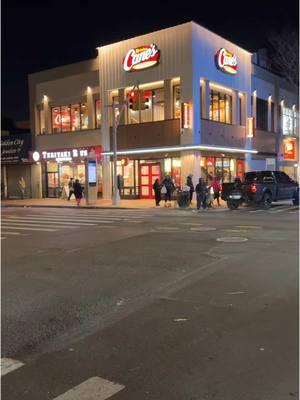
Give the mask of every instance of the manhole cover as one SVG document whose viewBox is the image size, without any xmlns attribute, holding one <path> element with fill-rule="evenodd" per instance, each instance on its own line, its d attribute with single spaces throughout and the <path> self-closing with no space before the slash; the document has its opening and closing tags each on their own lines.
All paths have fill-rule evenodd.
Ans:
<svg viewBox="0 0 300 400">
<path fill-rule="evenodd" d="M 217 229 L 213 227 L 193 227 L 191 228 L 190 229 L 190 230 L 195 231 L 201 231 L 199 232 L 204 231 L 202 232 L 210 231 L 214 231 Z"/>
<path fill-rule="evenodd" d="M 220 242 L 225 242 L 236 243 L 248 241 L 248 239 L 244 237 L 223 237 L 215 239 Z"/>
</svg>

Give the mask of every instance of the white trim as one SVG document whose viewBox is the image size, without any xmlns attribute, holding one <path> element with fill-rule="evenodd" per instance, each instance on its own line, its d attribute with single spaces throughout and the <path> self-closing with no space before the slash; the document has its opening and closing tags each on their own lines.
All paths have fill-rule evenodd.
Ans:
<svg viewBox="0 0 300 400">
<path fill-rule="evenodd" d="M 222 152 L 250 154 L 256 154 L 259 152 L 256 150 L 251 150 L 239 148 L 224 147 L 220 146 L 200 145 L 187 145 L 183 146 L 173 146 L 165 147 L 147 148 L 129 149 L 118 151 L 117 152 L 118 155 L 142 154 L 147 154 L 159 152 L 173 152 L 180 151 L 201 150 L 207 150 L 211 151 Z M 104 151 L 101 155 L 108 156 L 113 155 L 113 152 L 108 151 Z"/>
</svg>

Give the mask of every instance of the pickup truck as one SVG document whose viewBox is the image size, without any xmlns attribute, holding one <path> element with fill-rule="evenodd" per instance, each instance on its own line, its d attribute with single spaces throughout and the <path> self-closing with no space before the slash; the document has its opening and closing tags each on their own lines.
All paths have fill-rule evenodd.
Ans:
<svg viewBox="0 0 300 400">
<path fill-rule="evenodd" d="M 221 198 L 227 202 L 227 206 L 231 209 L 237 209 L 240 205 L 244 203 L 248 205 L 262 205 L 264 209 L 268 209 L 272 206 L 272 202 L 275 202 L 279 200 L 287 200 L 291 199 L 294 205 L 299 205 L 299 184 L 282 171 L 253 171 L 245 173 L 243 182 L 237 180 L 233 183 L 224 183 L 222 186 Z"/>
</svg>

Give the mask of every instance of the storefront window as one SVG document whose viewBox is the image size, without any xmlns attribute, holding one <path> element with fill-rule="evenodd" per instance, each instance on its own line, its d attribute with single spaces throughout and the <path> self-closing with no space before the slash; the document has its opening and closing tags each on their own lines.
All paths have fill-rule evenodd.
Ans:
<svg viewBox="0 0 300 400">
<path fill-rule="evenodd" d="M 81 130 L 89 129 L 88 128 L 88 108 L 86 103 L 81 103 Z"/>
<path fill-rule="evenodd" d="M 52 109 L 52 129 L 53 133 L 58 133 L 62 131 L 61 126 L 61 114 L 60 107 L 55 107 L 53 108 Z"/>
<path fill-rule="evenodd" d="M 210 100 L 209 119 L 211 120 L 230 124 L 232 121 L 232 96 L 222 93 L 211 90 L 210 95 Z"/>
<path fill-rule="evenodd" d="M 44 110 L 40 110 L 39 112 L 40 122 L 40 133 L 43 134 L 45 133 L 45 114 Z"/>
<path fill-rule="evenodd" d="M 181 95 L 180 86 L 175 86 L 174 89 L 173 93 L 174 105 L 174 118 L 176 118 L 176 119 L 181 117 Z"/>
<path fill-rule="evenodd" d="M 78 104 L 73 104 L 75 105 L 71 105 L 71 115 L 72 127 L 72 131 L 75 131 L 80 130 L 80 105 Z"/>
<path fill-rule="evenodd" d="M 52 132 L 55 133 L 64 132 L 77 131 L 81 130 L 88 129 L 88 108 L 86 103 L 67 105 L 56 107 L 52 107 Z"/>
<path fill-rule="evenodd" d="M 96 128 L 100 128 L 101 126 L 101 100 L 99 99 L 97 99 L 95 104 L 96 118 Z"/>
<path fill-rule="evenodd" d="M 144 90 L 135 91 L 134 94 L 128 93 L 128 96 L 130 99 L 129 107 L 127 109 L 127 118 L 128 124 L 148 122 L 164 120 L 164 88 L 158 88 L 160 89 Z"/>
<path fill-rule="evenodd" d="M 244 160 L 233 159 L 222 157 L 223 158 L 209 157 L 201 157 L 200 163 L 201 169 L 201 176 L 206 182 L 210 183 L 215 175 L 216 178 L 222 182 L 232 182 L 238 175 L 242 180 L 245 170 L 245 164 Z"/>
<path fill-rule="evenodd" d="M 283 106 L 282 115 L 282 133 L 285 135 L 297 135 L 297 112 L 292 109 L 284 107 Z"/>
</svg>

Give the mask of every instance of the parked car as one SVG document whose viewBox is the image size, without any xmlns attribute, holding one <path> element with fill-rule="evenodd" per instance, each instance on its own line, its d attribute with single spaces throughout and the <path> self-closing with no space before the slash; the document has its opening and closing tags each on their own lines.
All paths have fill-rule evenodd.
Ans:
<svg viewBox="0 0 300 400">
<path fill-rule="evenodd" d="M 291 199 L 294 205 L 299 205 L 299 184 L 282 171 L 254 171 L 245 173 L 243 182 L 237 180 L 233 183 L 224 183 L 222 186 L 221 198 L 226 201 L 229 209 L 237 209 L 241 204 L 256 205 L 262 205 L 264 209 L 268 209 L 272 206 L 272 202 L 275 202 L 279 200 L 287 200 Z"/>
</svg>

